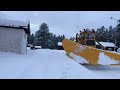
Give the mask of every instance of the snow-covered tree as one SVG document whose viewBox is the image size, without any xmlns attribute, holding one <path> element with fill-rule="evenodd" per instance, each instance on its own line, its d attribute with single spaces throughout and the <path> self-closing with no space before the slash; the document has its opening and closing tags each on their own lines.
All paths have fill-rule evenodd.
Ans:
<svg viewBox="0 0 120 90">
<path fill-rule="evenodd" d="M 58 45 L 58 39 L 55 33 L 53 37 L 54 37 L 54 46 L 55 44 L 54 48 L 57 49 Z"/>
<path fill-rule="evenodd" d="M 36 30 L 35 36 L 35 40 L 34 44 L 37 46 L 40 46 L 40 38 L 38 37 L 40 37 L 39 33 L 40 33 L 39 29 L 37 32 Z"/>
<path fill-rule="evenodd" d="M 103 25 L 102 27 L 97 29 L 96 34 L 96 40 L 99 41 L 107 41 L 106 34 L 108 30 L 106 32 L 106 29 Z"/>
<path fill-rule="evenodd" d="M 49 42 L 48 46 L 49 45 L 48 47 L 51 49 L 54 49 L 55 47 L 55 42 L 53 33 L 49 33 L 50 35 Z"/>
<path fill-rule="evenodd" d="M 46 23 L 42 23 L 39 28 L 39 29 L 35 34 L 35 45 L 38 45 L 42 47 L 43 48 L 49 48 L 50 36 L 49 29 Z"/>
</svg>

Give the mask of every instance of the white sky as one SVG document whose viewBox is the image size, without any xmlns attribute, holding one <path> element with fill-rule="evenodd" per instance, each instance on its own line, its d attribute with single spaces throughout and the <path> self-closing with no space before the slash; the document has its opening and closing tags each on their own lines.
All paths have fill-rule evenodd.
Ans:
<svg viewBox="0 0 120 90">
<path fill-rule="evenodd" d="M 31 32 L 34 33 L 38 30 L 39 26 L 40 25 L 44 22 L 48 24 L 50 32 L 51 32 L 58 35 L 61 34 L 65 34 L 66 38 L 67 37 L 71 36 L 74 37 L 76 33 L 80 31 L 80 30 L 85 28 L 96 29 L 102 27 L 100 26 L 105 26 L 107 29 L 111 24 L 114 28 L 116 25 L 116 21 L 110 19 L 110 17 L 113 17 L 117 19 L 120 19 L 120 11 L 0 11 L 0 18 L 6 18 L 18 20 L 30 20 L 31 24 Z"/>
</svg>

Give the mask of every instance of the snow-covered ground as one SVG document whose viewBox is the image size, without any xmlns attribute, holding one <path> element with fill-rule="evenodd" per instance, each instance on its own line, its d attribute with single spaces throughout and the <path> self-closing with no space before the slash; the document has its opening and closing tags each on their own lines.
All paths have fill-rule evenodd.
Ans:
<svg viewBox="0 0 120 90">
<path fill-rule="evenodd" d="M 22 55 L 5 52 L 0 52 L 0 78 L 3 79 L 40 79 L 97 79 L 116 78 L 120 78 L 120 66 L 98 66 L 82 65 L 66 56 L 65 52 L 62 50 L 54 50 L 46 49 L 32 50 L 28 49 L 27 51 L 27 55 Z"/>
<path fill-rule="evenodd" d="M 120 66 L 108 66 L 110 65 L 102 66 L 98 66 L 88 65 L 84 65 L 85 67 L 98 75 L 105 77 L 102 79 L 120 79 Z"/>
</svg>

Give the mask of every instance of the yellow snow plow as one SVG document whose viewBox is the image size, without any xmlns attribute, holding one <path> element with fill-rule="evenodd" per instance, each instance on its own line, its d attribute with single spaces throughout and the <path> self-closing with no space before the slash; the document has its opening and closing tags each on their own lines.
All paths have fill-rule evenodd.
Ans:
<svg viewBox="0 0 120 90">
<path fill-rule="evenodd" d="M 76 42 L 74 41 L 72 41 L 68 39 L 64 39 L 62 42 L 63 47 L 66 52 L 67 55 L 71 58 L 75 60 L 79 58 L 80 59 L 81 59 L 82 64 L 87 64 L 100 65 L 98 64 L 102 65 L 106 65 L 110 64 L 108 65 L 114 64 L 118 65 L 120 60 L 120 54 L 115 52 L 108 51 L 99 49 L 96 48 L 96 46 L 95 42 L 96 42 L 95 38 L 95 34 L 94 30 L 93 32 L 87 32 L 83 31 L 85 32 L 80 32 L 80 34 L 76 34 Z"/>
</svg>

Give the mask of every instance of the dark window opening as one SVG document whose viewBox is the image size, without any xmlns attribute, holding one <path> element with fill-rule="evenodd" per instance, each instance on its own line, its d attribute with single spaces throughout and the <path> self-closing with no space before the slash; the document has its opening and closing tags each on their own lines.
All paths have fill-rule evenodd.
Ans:
<svg viewBox="0 0 120 90">
<path fill-rule="evenodd" d="M 86 39 L 94 39 L 94 34 L 87 34 L 86 37 Z"/>
<path fill-rule="evenodd" d="M 58 50 L 64 50 L 63 46 L 58 46 Z"/>
<path fill-rule="evenodd" d="M 92 46 L 90 45 L 95 45 L 95 41 L 93 40 L 88 40 L 86 41 L 86 45 Z"/>
</svg>

